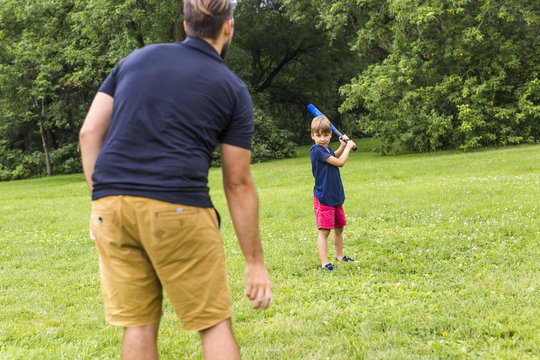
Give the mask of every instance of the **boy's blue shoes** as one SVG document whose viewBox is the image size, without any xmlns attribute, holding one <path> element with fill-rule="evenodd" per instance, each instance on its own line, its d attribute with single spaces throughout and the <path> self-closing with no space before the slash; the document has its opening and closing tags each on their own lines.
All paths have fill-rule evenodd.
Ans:
<svg viewBox="0 0 540 360">
<path fill-rule="evenodd" d="M 345 256 L 341 259 L 337 259 L 337 258 L 335 259 L 339 261 L 350 262 L 358 262 L 358 261 L 351 258 L 347 256 Z"/>
<path fill-rule="evenodd" d="M 333 271 L 334 269 L 332 263 L 330 263 L 326 264 L 323 268 L 323 266 L 319 267 L 322 269 L 320 270 Z"/>
<path fill-rule="evenodd" d="M 347 256 L 345 256 L 341 259 L 336 258 L 336 260 L 346 262 L 354 262 L 352 263 L 359 262 L 359 261 L 353 259 Z M 320 269 L 322 270 L 329 271 L 333 271 L 334 269 L 332 263 L 329 263 L 324 266 L 321 266 Z"/>
</svg>

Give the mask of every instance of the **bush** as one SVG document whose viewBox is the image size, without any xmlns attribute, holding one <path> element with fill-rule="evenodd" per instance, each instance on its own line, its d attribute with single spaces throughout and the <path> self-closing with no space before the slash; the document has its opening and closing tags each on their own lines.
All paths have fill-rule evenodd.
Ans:
<svg viewBox="0 0 540 360">
<path fill-rule="evenodd" d="M 82 172 L 82 167 L 80 159 L 80 155 L 77 150 L 77 143 L 72 143 L 60 147 L 50 152 L 50 159 L 52 167 L 53 174 L 69 174 L 78 173 Z"/>
<path fill-rule="evenodd" d="M 256 108 L 254 111 L 254 123 L 255 129 L 252 144 L 252 152 L 251 163 L 258 163 L 267 161 L 294 157 L 296 154 L 296 144 L 291 140 L 292 134 L 286 130 L 278 128 L 272 118 L 266 114 L 261 110 Z M 221 166 L 221 155 L 220 148 L 217 148 L 213 156 L 212 166 L 216 167 Z"/>
<path fill-rule="evenodd" d="M 43 154 L 39 152 L 28 153 L 24 153 L 20 150 L 7 150 L 3 148 L 2 154 L 0 157 L 0 181 L 4 181 L 24 179 L 40 175 L 40 176 L 44 175 L 46 166 L 45 165 L 45 159 Z"/>
<path fill-rule="evenodd" d="M 473 150 L 478 148 L 540 142 L 540 86 L 538 60 L 540 52 L 532 45 L 537 43 L 538 17 L 531 2 L 502 2 L 497 7 L 487 2 L 406 2 L 392 2 L 380 10 L 385 11 L 388 22 L 369 23 L 375 28 L 363 28 L 358 31 L 358 43 L 377 43 L 367 34 L 384 33 L 384 39 L 379 39 L 388 53 L 382 60 L 373 63 L 339 90 L 345 99 L 339 111 L 354 113 L 358 118 L 359 131 L 381 139 L 383 154 L 404 151 L 424 152 L 448 149 Z"/>
<path fill-rule="evenodd" d="M 296 156 L 296 144 L 291 141 L 292 133 L 276 126 L 272 118 L 259 109 L 255 109 L 255 116 L 254 120 L 255 124 L 255 130 L 252 144 L 253 144 L 252 162 L 260 162 L 278 159 L 290 158 Z"/>
<path fill-rule="evenodd" d="M 9 149 L 4 146 L 0 146 L 0 181 L 4 181 L 24 179 L 39 176 L 44 176 L 46 173 L 46 165 L 45 156 L 42 152 L 36 151 L 30 153 L 17 149 Z M 50 158 L 53 174 L 70 174 L 82 172 L 82 168 L 80 158 L 76 144 L 69 144 L 50 151 Z"/>
</svg>

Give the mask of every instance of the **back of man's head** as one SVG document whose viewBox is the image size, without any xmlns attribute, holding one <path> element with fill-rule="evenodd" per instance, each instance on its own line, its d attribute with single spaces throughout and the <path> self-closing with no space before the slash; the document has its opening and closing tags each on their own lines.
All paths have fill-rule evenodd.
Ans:
<svg viewBox="0 0 540 360">
<path fill-rule="evenodd" d="M 217 39 L 219 32 L 225 21 L 232 18 L 233 14 L 233 8 L 230 0 L 184 0 L 184 19 L 186 26 L 185 28 L 187 36 L 201 38 Z"/>
</svg>

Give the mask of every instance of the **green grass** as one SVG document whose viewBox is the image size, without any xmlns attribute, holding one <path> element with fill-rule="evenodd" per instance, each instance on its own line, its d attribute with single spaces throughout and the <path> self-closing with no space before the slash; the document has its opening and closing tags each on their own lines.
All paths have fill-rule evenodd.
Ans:
<svg viewBox="0 0 540 360">
<path fill-rule="evenodd" d="M 339 264 L 333 273 L 318 272 L 317 235 L 312 207 L 312 179 L 308 147 L 300 148 L 298 158 L 253 165 L 252 170 L 260 196 L 260 224 L 267 264 L 274 282 L 274 302 L 268 311 L 253 311 L 244 293 L 244 261 L 229 221 L 219 168 L 210 173 L 211 195 L 224 220 L 222 227 L 234 308 L 233 324 L 244 359 L 511 359 L 540 358 L 540 236 L 539 223 L 540 183 L 540 146 L 520 146 L 469 153 L 448 152 L 382 157 L 370 151 L 374 144 L 362 141 L 341 172 L 346 194 L 345 254 L 361 261 L 356 264 Z M 117 359 L 121 344 L 122 330 L 105 324 L 99 282 L 97 253 L 86 233 L 91 203 L 82 174 L 14 182 L 0 183 L 0 359 Z M 159 338 L 161 359 L 202 358 L 198 334 L 182 331 L 170 305 L 167 301 Z"/>
</svg>

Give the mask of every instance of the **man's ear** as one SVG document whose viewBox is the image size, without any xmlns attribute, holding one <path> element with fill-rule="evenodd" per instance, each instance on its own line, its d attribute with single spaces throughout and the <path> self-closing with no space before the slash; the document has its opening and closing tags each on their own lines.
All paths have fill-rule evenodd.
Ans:
<svg viewBox="0 0 540 360">
<path fill-rule="evenodd" d="M 232 36 L 233 32 L 233 19 L 229 19 L 225 21 L 223 27 L 224 34 L 229 38 Z"/>
</svg>

